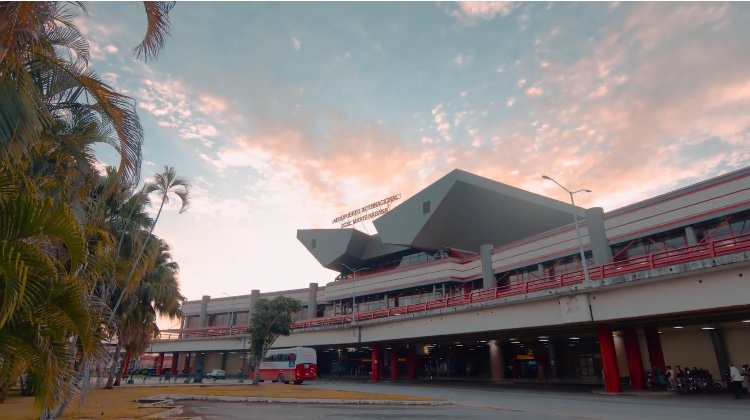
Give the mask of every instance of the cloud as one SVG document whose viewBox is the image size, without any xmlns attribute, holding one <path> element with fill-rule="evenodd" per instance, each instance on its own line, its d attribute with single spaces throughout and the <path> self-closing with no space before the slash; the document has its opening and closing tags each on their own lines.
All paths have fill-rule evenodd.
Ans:
<svg viewBox="0 0 750 420">
<path fill-rule="evenodd" d="M 454 5 L 459 8 L 450 10 L 450 15 L 464 21 L 485 20 L 491 20 L 498 16 L 502 17 L 507 16 L 511 13 L 515 6 L 513 2 L 499 1 L 467 1 L 463 2 L 458 2 Z"/>
<path fill-rule="evenodd" d="M 297 37 L 293 37 L 291 38 L 293 46 L 295 49 L 295 50 L 299 51 L 301 47 L 301 41 L 296 38 Z"/>
<path fill-rule="evenodd" d="M 226 100 L 218 97 L 207 94 L 203 94 L 205 95 L 201 95 L 200 100 L 196 108 L 199 111 L 205 114 L 217 114 L 222 113 L 228 110 L 229 106 Z"/>
<path fill-rule="evenodd" d="M 525 92 L 527 96 L 532 97 L 537 97 L 542 96 L 544 92 L 542 88 L 537 86 L 533 86 L 528 88 Z"/>
</svg>

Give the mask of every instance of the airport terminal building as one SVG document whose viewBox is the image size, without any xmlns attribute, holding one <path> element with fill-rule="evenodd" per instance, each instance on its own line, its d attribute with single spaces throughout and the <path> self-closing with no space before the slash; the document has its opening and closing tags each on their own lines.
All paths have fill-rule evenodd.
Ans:
<svg viewBox="0 0 750 420">
<path fill-rule="evenodd" d="M 646 370 L 673 365 L 696 367 L 718 378 L 727 372 L 729 363 L 750 363 L 750 167 L 612 211 L 595 208 L 584 209 L 456 169 L 406 200 L 393 196 L 334 219 L 334 229 L 298 229 L 297 238 L 322 266 L 341 273 L 328 284 L 267 294 L 255 289 L 248 295 L 190 301 L 185 304 L 182 328 L 165 332 L 150 348 L 162 358 L 171 352 L 171 371 L 189 373 L 199 364 L 206 370 L 221 368 L 231 374 L 248 365 L 245 331 L 255 300 L 282 295 L 301 300 L 304 309 L 296 317 L 291 336 L 280 338 L 275 346 L 305 346 L 317 348 L 320 374 L 369 376 L 372 381 L 464 377 L 486 380 L 545 380 L 578 383 L 603 383 L 610 392 L 620 392 L 624 383 L 641 390 Z M 351 227 L 358 222 L 372 217 L 378 234 L 370 235 Z"/>
</svg>

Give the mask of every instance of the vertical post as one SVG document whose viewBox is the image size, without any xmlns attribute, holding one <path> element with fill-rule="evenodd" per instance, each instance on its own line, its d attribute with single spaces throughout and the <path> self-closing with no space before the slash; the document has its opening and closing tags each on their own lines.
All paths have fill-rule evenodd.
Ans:
<svg viewBox="0 0 750 420">
<path fill-rule="evenodd" d="M 157 377 L 162 375 L 162 370 L 164 359 L 165 353 L 161 352 L 162 353 L 158 353 L 158 356 L 156 360 L 156 373 Z"/>
<path fill-rule="evenodd" d="M 172 360 L 171 364 L 170 373 L 173 375 L 177 375 L 178 371 L 179 355 L 181 354 L 178 352 L 173 352 L 172 355 Z"/>
<path fill-rule="evenodd" d="M 603 371 L 605 386 L 606 391 L 610 393 L 622 393 L 620 380 L 620 376 L 617 358 L 612 335 L 612 330 L 610 324 L 599 324 L 597 328 Z"/>
<path fill-rule="evenodd" d="M 645 376 L 636 326 L 628 326 L 623 328 L 623 337 L 626 353 L 632 390 L 645 390 Z"/>
<path fill-rule="evenodd" d="M 665 361 L 658 331 L 658 327 L 654 326 L 649 326 L 644 328 L 644 332 L 648 349 L 650 366 L 652 370 L 658 367 L 663 370 L 665 367 Z"/>
<path fill-rule="evenodd" d="M 491 378 L 494 382 L 502 379 L 505 377 L 504 372 L 505 371 L 504 364 L 502 348 L 500 340 L 490 340 L 489 343 L 489 352 L 490 364 Z"/>
<path fill-rule="evenodd" d="M 207 313 L 207 307 L 210 300 L 210 296 L 206 295 L 205 294 L 202 298 L 199 317 L 199 327 L 206 327 L 207 325 L 208 320 Z"/>
<path fill-rule="evenodd" d="M 390 374 L 392 383 L 398 379 L 398 348 L 394 343 L 391 347 L 390 358 L 391 359 L 390 364 Z"/>
<path fill-rule="evenodd" d="M 495 282 L 495 278 L 492 265 L 492 256 L 493 244 L 484 244 L 480 246 L 481 261 L 483 281 L 483 288 L 488 289 L 493 286 Z"/>
<path fill-rule="evenodd" d="M 407 356 L 408 380 L 416 380 L 417 378 L 418 361 L 417 356 L 417 348 L 415 344 L 410 344 L 408 348 Z"/>
<path fill-rule="evenodd" d="M 588 232 L 589 240 L 595 264 L 600 265 L 604 264 L 612 259 L 612 251 L 607 238 L 604 223 L 604 212 L 602 207 L 594 207 L 593 208 L 585 209 L 586 225 Z"/>
<path fill-rule="evenodd" d="M 582 266 L 584 272 L 584 276 L 586 284 L 589 284 L 590 280 L 589 276 L 587 263 L 580 233 L 578 219 L 576 213 L 576 208 L 574 202 L 573 192 L 569 191 L 571 202 L 575 227 L 576 231 L 578 244 L 581 258 Z"/>
<path fill-rule="evenodd" d="M 371 382 L 379 382 L 380 376 L 380 353 L 379 346 L 377 343 L 371 345 L 372 357 L 372 363 L 371 370 L 372 368 L 371 377 Z"/>
<path fill-rule="evenodd" d="M 317 297 L 318 283 L 309 283 L 308 298 L 308 305 L 307 318 L 310 319 L 317 318 Z"/>
<path fill-rule="evenodd" d="M 190 376 L 191 374 L 191 362 L 192 356 L 191 358 L 191 353 L 189 353 L 186 355 L 184 368 L 184 373 L 186 376 Z"/>
</svg>

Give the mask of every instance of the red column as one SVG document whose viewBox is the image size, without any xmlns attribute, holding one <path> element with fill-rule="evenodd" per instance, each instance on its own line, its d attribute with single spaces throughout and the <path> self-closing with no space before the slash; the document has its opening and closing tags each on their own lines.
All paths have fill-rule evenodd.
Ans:
<svg viewBox="0 0 750 420">
<path fill-rule="evenodd" d="M 407 355 L 407 359 L 408 379 L 413 380 L 417 380 L 417 371 L 418 367 L 417 362 L 417 349 L 415 345 L 411 344 L 408 348 Z"/>
<path fill-rule="evenodd" d="M 624 343 L 631 381 L 631 386 L 633 390 L 644 390 L 645 386 L 643 365 L 636 326 L 629 326 L 622 329 Z"/>
<path fill-rule="evenodd" d="M 398 350 L 395 344 L 391 346 L 391 354 L 390 371 L 391 381 L 396 381 L 398 378 Z"/>
<path fill-rule="evenodd" d="M 654 326 L 644 327 L 644 329 L 651 369 L 658 367 L 663 371 L 665 367 L 665 361 L 658 331 L 658 327 Z"/>
<path fill-rule="evenodd" d="M 179 352 L 173 352 L 172 355 L 171 370 L 171 374 L 173 375 L 177 375 L 178 371 Z"/>
<path fill-rule="evenodd" d="M 372 354 L 371 378 L 372 382 L 379 382 L 380 374 L 380 353 L 378 344 L 372 344 L 371 348 Z"/>
<path fill-rule="evenodd" d="M 602 324 L 597 326 L 597 330 L 600 348 L 601 358 L 603 366 L 606 391 L 612 393 L 622 393 L 620 380 L 620 376 L 614 343 L 612 335 L 612 330 L 610 324 Z"/>
<path fill-rule="evenodd" d="M 164 358 L 164 354 L 163 352 L 158 354 L 158 356 L 156 360 L 156 375 L 158 376 L 162 375 L 162 369 Z"/>
<path fill-rule="evenodd" d="M 129 363 L 131 359 L 131 355 L 128 351 L 123 365 L 120 371 L 120 377 L 124 376 L 123 375 L 123 374 L 127 374 L 128 368 Z"/>
</svg>

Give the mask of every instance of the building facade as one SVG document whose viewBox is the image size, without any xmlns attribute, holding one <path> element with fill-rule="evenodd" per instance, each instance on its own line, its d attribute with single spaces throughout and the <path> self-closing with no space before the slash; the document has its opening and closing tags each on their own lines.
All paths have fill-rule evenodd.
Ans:
<svg viewBox="0 0 750 420">
<path fill-rule="evenodd" d="M 207 367 L 247 373 L 247 341 L 244 335 L 255 300 L 283 295 L 302 301 L 303 311 L 296 315 L 292 336 L 280 338 L 276 346 L 306 345 L 318 349 L 320 374 L 369 375 L 373 380 L 463 376 L 492 379 L 521 378 L 590 383 L 604 382 L 610 392 L 619 392 L 622 382 L 641 389 L 646 371 L 672 365 L 696 367 L 720 378 L 729 365 L 750 361 L 750 188 L 750 167 L 606 213 L 600 208 L 583 209 L 458 170 L 452 172 L 387 212 L 370 205 L 336 223 L 377 211 L 382 215 L 373 221 L 379 233 L 372 236 L 352 228 L 298 230 L 297 239 L 325 267 L 340 273 L 327 285 L 310 284 L 308 288 L 270 293 L 254 290 L 248 295 L 186 302 L 182 328 L 167 332 L 151 347 L 154 352 L 184 354 L 173 359 L 177 371 L 190 372 L 195 359 Z M 587 265 L 582 265 L 579 238 Z M 578 230 L 573 222 L 573 213 L 581 223 Z"/>
</svg>

